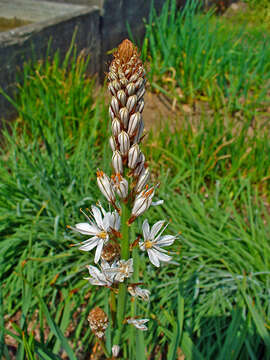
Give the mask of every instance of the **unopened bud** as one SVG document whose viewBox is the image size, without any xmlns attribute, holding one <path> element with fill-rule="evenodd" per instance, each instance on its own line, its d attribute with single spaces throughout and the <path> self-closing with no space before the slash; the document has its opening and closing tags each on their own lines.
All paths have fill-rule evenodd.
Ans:
<svg viewBox="0 0 270 360">
<path fill-rule="evenodd" d="M 106 328 L 108 327 L 109 322 L 107 314 L 100 308 L 99 307 L 95 307 L 89 314 L 88 319 L 90 327 L 92 331 L 98 338 L 102 338 L 104 336 Z"/>
<path fill-rule="evenodd" d="M 115 80 L 111 82 L 111 84 L 114 88 L 116 92 L 121 89 L 121 83 L 120 85 L 119 81 Z"/>
<path fill-rule="evenodd" d="M 121 173 L 119 173 L 112 177 L 113 182 L 113 186 L 115 191 L 120 198 L 122 199 L 126 199 L 128 195 L 128 181 L 119 174 Z"/>
<path fill-rule="evenodd" d="M 128 80 L 126 77 L 124 77 L 120 79 L 120 83 L 121 83 L 123 87 L 126 87 L 129 81 Z"/>
<path fill-rule="evenodd" d="M 122 106 L 125 106 L 127 98 L 126 94 L 125 94 L 124 90 L 119 90 L 117 93 L 117 97 L 120 102 Z"/>
<path fill-rule="evenodd" d="M 140 101 L 139 99 L 136 109 L 137 112 L 138 110 L 141 114 L 144 108 L 144 102 L 142 98 Z"/>
<path fill-rule="evenodd" d="M 120 350 L 120 349 L 119 345 L 113 345 L 112 348 L 112 353 L 113 357 L 116 357 L 114 358 L 118 357 Z"/>
<path fill-rule="evenodd" d="M 143 86 L 145 85 L 145 80 L 141 77 L 139 78 L 138 79 L 135 83 L 136 90 L 138 91 L 138 89 L 139 89 Z"/>
<path fill-rule="evenodd" d="M 139 176 L 141 172 L 144 168 L 145 161 L 145 157 L 143 153 L 140 154 L 140 159 L 138 161 L 137 165 L 134 170 L 133 173 L 134 176 L 137 177 Z"/>
<path fill-rule="evenodd" d="M 153 187 L 148 190 L 144 190 L 136 196 L 133 207 L 131 215 L 131 217 L 129 220 L 129 224 L 131 224 L 135 219 L 146 211 L 150 206 L 151 205 L 155 190 L 155 188 Z"/>
<path fill-rule="evenodd" d="M 109 139 L 109 143 L 113 152 L 114 151 L 117 149 L 117 145 L 114 137 L 112 135 Z"/>
<path fill-rule="evenodd" d="M 115 116 L 113 111 L 112 110 L 111 105 L 109 108 L 109 115 L 111 120 L 113 120 Z"/>
<path fill-rule="evenodd" d="M 136 82 L 139 77 L 138 73 L 136 73 L 132 75 L 129 80 L 131 82 Z"/>
<path fill-rule="evenodd" d="M 131 95 L 133 96 L 129 96 L 127 100 L 126 106 L 129 112 L 132 112 L 135 107 L 137 103 L 137 96 L 135 95 Z"/>
<path fill-rule="evenodd" d="M 122 174 L 123 172 L 123 166 L 122 157 L 119 151 L 117 150 L 113 152 L 112 159 L 112 164 L 115 171 L 115 173 L 119 173 Z"/>
<path fill-rule="evenodd" d="M 125 75 L 121 66 L 119 66 L 118 69 L 118 74 L 120 79 L 125 77 Z"/>
<path fill-rule="evenodd" d="M 127 130 L 129 119 L 129 113 L 127 108 L 125 107 L 124 107 L 120 109 L 119 113 L 121 122 L 125 130 L 126 128 Z"/>
<path fill-rule="evenodd" d="M 137 93 L 138 101 L 141 100 L 145 93 L 145 87 L 144 87 L 140 88 L 140 89 Z"/>
<path fill-rule="evenodd" d="M 110 71 L 108 75 L 111 82 L 112 81 L 117 79 L 117 75 L 114 71 Z"/>
<path fill-rule="evenodd" d="M 138 73 L 140 77 L 142 77 L 146 74 L 145 70 L 143 66 L 140 66 L 137 71 L 137 73 Z"/>
<path fill-rule="evenodd" d="M 129 136 L 125 131 L 121 131 L 121 132 L 118 136 L 118 140 L 120 147 L 120 153 L 125 156 L 128 152 L 130 147 L 130 141 Z"/>
<path fill-rule="evenodd" d="M 142 191 L 146 185 L 149 179 L 150 175 L 150 173 L 149 168 L 144 168 L 141 172 L 136 185 L 135 187 L 135 191 L 138 193 Z"/>
<path fill-rule="evenodd" d="M 131 71 L 131 69 L 129 67 L 126 71 L 125 69 L 125 76 L 127 76 Z"/>
<path fill-rule="evenodd" d="M 132 82 L 128 84 L 126 88 L 128 95 L 129 96 L 133 95 L 135 93 L 136 89 L 134 83 L 133 84 Z"/>
<path fill-rule="evenodd" d="M 138 145 L 139 144 L 134 144 L 130 149 L 128 153 L 128 166 L 130 169 L 134 169 L 136 166 L 139 160 L 140 156 L 140 149 Z"/>
<path fill-rule="evenodd" d="M 111 63 L 109 67 L 109 71 L 112 72 L 116 72 L 117 70 L 117 69 L 114 63 Z"/>
<path fill-rule="evenodd" d="M 118 115 L 119 109 L 119 104 L 117 98 L 114 96 L 112 96 L 111 103 L 111 107 L 116 117 Z"/>
<path fill-rule="evenodd" d="M 119 120 L 117 119 L 119 118 L 114 118 L 112 122 L 112 132 L 115 137 L 118 137 L 119 133 L 120 135 L 121 129 L 121 125 Z"/>
<path fill-rule="evenodd" d="M 110 91 L 111 95 L 116 96 L 116 92 L 111 82 L 110 84 L 109 82 L 108 89 Z"/>
<path fill-rule="evenodd" d="M 142 119 L 141 120 L 138 127 L 137 132 L 135 136 L 133 141 L 135 142 L 133 143 L 139 143 L 141 139 L 143 133 L 144 127 L 144 123 Z"/>
<path fill-rule="evenodd" d="M 97 183 L 101 192 L 106 198 L 109 202 L 114 203 L 115 203 L 115 195 L 109 178 L 103 171 L 99 170 L 97 172 Z"/>
<path fill-rule="evenodd" d="M 128 132 L 129 136 L 132 136 L 137 133 L 137 132 L 139 128 L 140 122 L 142 117 L 140 113 L 138 112 L 136 113 L 131 115 L 130 118 L 128 128 L 127 134 Z"/>
</svg>

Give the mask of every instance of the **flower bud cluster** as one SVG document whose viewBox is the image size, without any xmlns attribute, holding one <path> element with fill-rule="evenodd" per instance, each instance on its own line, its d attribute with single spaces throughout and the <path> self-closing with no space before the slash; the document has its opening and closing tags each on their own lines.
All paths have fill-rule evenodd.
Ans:
<svg viewBox="0 0 270 360">
<path fill-rule="evenodd" d="M 129 223 L 133 222 L 136 218 L 150 207 L 154 193 L 154 190 L 147 191 L 150 178 L 150 172 L 145 161 L 145 157 L 140 148 L 140 143 L 143 136 L 144 126 L 142 115 L 144 105 L 145 83 L 146 85 L 145 72 L 137 50 L 129 40 L 125 40 L 119 47 L 109 68 L 108 79 L 108 88 L 112 96 L 109 110 L 109 114 L 111 119 L 112 135 L 109 141 L 112 151 L 112 166 L 115 173 L 112 177 L 112 188 L 119 198 L 126 200 L 128 196 L 133 203 L 133 208 L 131 218 Z M 128 181 L 124 178 L 125 174 L 124 168 L 128 168 L 128 177 L 133 179 L 129 187 Z M 110 197 L 106 194 L 106 199 L 112 197 L 110 193 Z"/>
<path fill-rule="evenodd" d="M 134 171 L 136 167 L 141 161 L 141 153 L 138 146 L 142 138 L 144 127 L 142 116 L 144 105 L 145 83 L 146 85 L 145 75 L 145 71 L 142 65 L 142 62 L 136 49 L 130 41 L 125 40 L 119 47 L 109 68 L 108 79 L 109 81 L 108 88 L 112 96 L 109 109 L 109 113 L 112 123 L 112 136 L 110 140 L 110 145 L 113 152 L 118 150 L 123 159 L 123 163 L 127 164 L 128 168 Z M 115 161 L 113 161 L 113 167 L 116 173 L 118 169 L 115 165 Z"/>
</svg>

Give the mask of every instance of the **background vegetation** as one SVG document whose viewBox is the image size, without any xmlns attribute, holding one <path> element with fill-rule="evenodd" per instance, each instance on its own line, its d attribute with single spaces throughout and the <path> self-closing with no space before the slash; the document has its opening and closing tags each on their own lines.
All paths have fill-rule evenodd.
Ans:
<svg viewBox="0 0 270 360">
<path fill-rule="evenodd" d="M 149 67 L 149 81 L 152 91 L 166 96 L 176 107 L 180 121 L 173 127 L 169 118 L 160 132 L 155 128 L 149 135 L 144 150 L 153 171 L 153 181 L 160 180 L 159 197 L 165 200 L 164 206 L 151 209 L 152 221 L 162 218 L 171 219 L 170 232 L 181 232 L 174 249 L 174 258 L 180 265 L 161 267 L 158 278 L 148 262 L 141 257 L 141 271 L 152 292 L 150 304 L 136 303 L 137 309 L 151 319 L 148 333 L 140 334 L 127 326 L 123 358 L 129 346 L 134 359 L 181 359 L 181 352 L 188 359 L 268 359 L 270 355 L 269 314 L 270 277 L 269 154 L 270 149 L 268 131 L 269 110 L 270 38 L 260 26 L 236 27 L 231 31 L 228 18 L 217 18 L 212 11 L 202 14 L 193 0 L 181 13 L 176 9 L 175 1 L 167 1 L 160 17 L 151 12 L 141 55 Z M 96 183 L 95 171 L 98 166 L 109 172 L 111 155 L 107 142 L 110 126 L 102 89 L 97 91 L 94 80 L 86 77 L 87 61 L 71 50 L 61 64 L 57 55 L 52 60 L 26 65 L 17 98 L 12 101 L 19 114 L 9 130 L 4 130 L 2 137 L 3 146 L 0 161 L 0 280 L 0 357 L 11 359 L 39 359 L 89 359 L 95 340 L 88 327 L 86 318 L 94 303 L 108 309 L 106 290 L 93 287 L 82 278 L 87 274 L 85 265 L 93 261 L 91 253 L 83 254 L 69 245 L 78 240 L 65 226 L 81 221 L 79 209 L 88 207 L 101 198 Z M 187 104 L 193 109 L 192 115 L 183 116 L 182 107 Z M 255 8 L 250 0 L 251 14 Z M 111 345 L 107 335 L 107 347 Z"/>
</svg>

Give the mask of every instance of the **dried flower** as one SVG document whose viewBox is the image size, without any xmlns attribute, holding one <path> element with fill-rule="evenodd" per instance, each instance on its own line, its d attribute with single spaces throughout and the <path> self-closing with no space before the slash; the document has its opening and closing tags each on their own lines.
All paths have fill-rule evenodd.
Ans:
<svg viewBox="0 0 270 360">
<path fill-rule="evenodd" d="M 101 252 L 101 258 L 107 262 L 111 262 L 119 260 L 120 256 L 120 247 L 118 243 L 108 243 L 103 246 L 102 254 Z"/>
<path fill-rule="evenodd" d="M 131 318 L 127 320 L 127 323 L 130 324 L 134 325 L 137 329 L 144 331 L 147 331 L 148 329 L 146 325 L 143 325 L 149 321 L 149 319 L 139 319 Z"/>
<path fill-rule="evenodd" d="M 128 278 L 132 276 L 133 272 L 133 259 L 131 258 L 126 261 L 124 260 L 120 260 L 116 263 L 117 264 L 109 269 L 106 269 L 105 271 L 106 275 L 108 273 L 112 278 L 113 276 L 114 281 L 121 282 L 123 282 L 125 278 Z"/>
<path fill-rule="evenodd" d="M 95 307 L 89 314 L 88 319 L 90 327 L 92 331 L 97 337 L 101 338 L 104 336 L 106 328 L 108 327 L 109 322 L 107 314 L 100 308 L 99 307 Z"/>
<path fill-rule="evenodd" d="M 132 297 L 138 297 L 145 301 L 149 301 L 150 291 L 146 289 L 143 289 L 136 285 L 132 285 L 132 284 L 128 286 L 128 290 Z"/>
</svg>

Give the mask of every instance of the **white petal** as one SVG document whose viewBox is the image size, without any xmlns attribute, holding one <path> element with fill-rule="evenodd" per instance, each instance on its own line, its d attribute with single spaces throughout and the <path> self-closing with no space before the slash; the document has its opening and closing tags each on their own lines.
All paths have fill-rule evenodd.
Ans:
<svg viewBox="0 0 270 360">
<path fill-rule="evenodd" d="M 156 206 L 160 205 L 164 203 L 164 200 L 158 200 L 154 202 L 153 201 L 151 205 L 154 206 Z"/>
<path fill-rule="evenodd" d="M 111 284 L 111 283 L 99 269 L 91 265 L 87 266 L 88 269 L 91 277 L 89 278 L 85 278 L 89 280 L 91 284 L 96 285 L 103 286 L 107 285 L 110 286 Z"/>
<path fill-rule="evenodd" d="M 97 224 L 100 229 L 103 229 L 103 225 L 102 216 L 100 210 L 95 206 L 90 207 L 92 208 L 93 215 Z"/>
<path fill-rule="evenodd" d="M 99 201 L 98 203 L 98 207 L 99 206 L 104 217 L 106 215 L 106 211 L 104 209 L 101 205 Z"/>
<path fill-rule="evenodd" d="M 159 260 L 163 262 L 167 262 L 171 260 L 172 258 L 172 257 L 168 255 L 163 252 L 159 251 L 162 249 L 152 248 L 151 250 L 154 254 L 154 256 L 158 257 Z"/>
<path fill-rule="evenodd" d="M 99 240 L 95 254 L 94 262 L 97 263 L 99 261 L 103 247 L 104 243 L 104 240 Z"/>
<path fill-rule="evenodd" d="M 90 251 L 95 247 L 97 246 L 99 239 L 98 237 L 94 237 L 91 239 L 89 239 L 85 241 L 81 244 L 84 244 L 78 248 L 81 250 L 84 251 Z"/>
<path fill-rule="evenodd" d="M 102 226 L 105 231 L 108 231 L 109 230 L 111 221 L 110 222 L 111 215 L 110 213 L 106 213 L 106 214 L 103 219 L 103 224 Z"/>
<path fill-rule="evenodd" d="M 115 218 L 114 223 L 115 223 L 114 228 L 117 232 L 120 228 L 121 219 L 119 215 L 115 210 L 113 214 Z"/>
<path fill-rule="evenodd" d="M 142 226 L 143 236 L 145 240 L 149 239 L 150 229 L 149 224 L 147 219 L 145 219 Z"/>
<path fill-rule="evenodd" d="M 148 319 L 131 319 L 133 318 L 129 319 L 128 318 L 127 323 L 134 325 L 137 328 L 141 330 L 146 331 L 148 328 L 144 324 L 150 320 Z"/>
<path fill-rule="evenodd" d="M 88 265 L 87 267 L 89 271 L 89 273 L 92 277 L 96 277 L 99 272 L 100 274 L 100 270 L 95 267 L 96 266 Z"/>
<path fill-rule="evenodd" d="M 81 234 L 88 235 L 96 235 L 98 231 L 98 228 L 93 224 L 90 225 L 89 223 L 79 223 L 75 225 L 75 228 L 72 228 L 72 229 L 81 233 Z"/>
<path fill-rule="evenodd" d="M 166 221 L 162 220 L 157 222 L 153 225 L 153 226 L 150 233 L 150 239 L 153 240 L 157 234 L 161 229 L 163 226 L 165 222 Z"/>
<path fill-rule="evenodd" d="M 158 258 L 153 250 L 154 249 L 148 249 L 147 251 L 149 258 L 150 262 L 157 267 L 161 266 L 160 265 L 159 258 Z"/>
<path fill-rule="evenodd" d="M 158 240 L 154 243 L 157 245 L 161 247 L 165 246 L 169 246 L 172 245 L 176 237 L 177 236 L 168 235 L 164 235 L 166 236 L 163 236 Z"/>
</svg>

